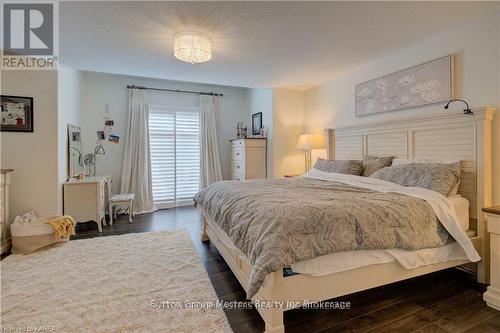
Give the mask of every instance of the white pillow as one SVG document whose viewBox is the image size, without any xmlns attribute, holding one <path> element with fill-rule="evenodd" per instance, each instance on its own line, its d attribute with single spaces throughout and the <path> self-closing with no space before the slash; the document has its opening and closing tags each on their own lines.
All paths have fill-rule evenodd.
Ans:
<svg viewBox="0 0 500 333">
<path fill-rule="evenodd" d="M 414 163 L 444 163 L 449 164 L 458 162 L 462 162 L 458 160 L 444 161 L 434 161 L 426 159 L 394 159 L 391 166 Z M 449 195 L 455 195 L 457 194 L 461 179 L 460 178 L 455 186 L 454 186 Z"/>
</svg>

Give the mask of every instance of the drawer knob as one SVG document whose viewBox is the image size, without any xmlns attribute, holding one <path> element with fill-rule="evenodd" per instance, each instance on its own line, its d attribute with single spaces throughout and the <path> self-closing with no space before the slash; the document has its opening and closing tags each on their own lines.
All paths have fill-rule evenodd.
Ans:
<svg viewBox="0 0 500 333">
<path fill-rule="evenodd" d="M 236 153 L 237 156 L 241 155 L 239 154 L 241 153 Z"/>
<path fill-rule="evenodd" d="M 240 169 L 240 166 L 238 164 L 237 169 Z"/>
</svg>

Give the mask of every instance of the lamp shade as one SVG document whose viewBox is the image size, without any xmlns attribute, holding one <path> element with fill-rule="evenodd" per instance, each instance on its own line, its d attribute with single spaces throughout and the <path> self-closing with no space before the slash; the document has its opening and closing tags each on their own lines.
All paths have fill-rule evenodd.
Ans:
<svg viewBox="0 0 500 333">
<path fill-rule="evenodd" d="M 297 149 L 304 150 L 317 149 L 324 148 L 325 144 L 324 140 L 323 135 L 315 134 L 303 134 L 302 136 L 301 134 L 297 143 Z"/>
<path fill-rule="evenodd" d="M 211 59 L 212 55 L 212 43 L 209 37 L 201 33 L 195 32 L 179 32 L 174 37 L 174 56 L 178 59 L 190 63 L 198 63 L 205 62 Z"/>
</svg>

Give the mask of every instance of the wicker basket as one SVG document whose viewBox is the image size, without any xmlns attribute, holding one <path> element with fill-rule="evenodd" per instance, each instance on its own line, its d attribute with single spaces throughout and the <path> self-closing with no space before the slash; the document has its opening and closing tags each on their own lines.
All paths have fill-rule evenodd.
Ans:
<svg viewBox="0 0 500 333">
<path fill-rule="evenodd" d="M 29 254 L 38 250 L 44 249 L 53 245 L 68 242 L 70 238 L 56 238 L 54 235 L 54 230 L 50 225 L 45 223 L 49 218 L 40 218 L 38 223 L 22 225 L 10 224 L 11 231 L 12 247 L 11 253 L 16 254 Z"/>
</svg>

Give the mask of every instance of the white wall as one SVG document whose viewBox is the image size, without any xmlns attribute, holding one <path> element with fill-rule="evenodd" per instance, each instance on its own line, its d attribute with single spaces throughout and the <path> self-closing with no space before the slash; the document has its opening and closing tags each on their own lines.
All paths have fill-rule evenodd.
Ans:
<svg viewBox="0 0 500 333">
<path fill-rule="evenodd" d="M 362 82 L 433 59 L 449 54 L 455 54 L 455 60 L 456 96 L 468 100 L 472 107 L 500 106 L 499 90 L 500 62 L 500 31 L 499 27 L 500 11 L 496 11 L 489 16 L 473 22 L 468 22 L 461 26 L 448 32 L 440 34 L 428 40 L 397 52 L 348 72 L 305 92 L 305 111 L 304 124 L 307 131 L 320 131 L 326 127 L 342 127 L 402 118 L 418 114 L 432 114 L 443 105 L 433 105 L 407 110 L 391 112 L 359 118 L 355 118 L 354 107 L 354 88 L 356 84 Z M 500 204 L 500 108 L 494 120 L 494 155 L 493 159 L 494 169 L 494 203 Z M 458 103 L 454 108 L 463 108 Z"/>
<path fill-rule="evenodd" d="M 1 148 L 1 168 L 11 168 L 16 169 L 12 175 L 10 205 L 12 218 L 29 210 L 34 209 L 37 214 L 43 216 L 58 215 L 61 211 L 59 175 L 58 155 L 59 151 L 58 140 L 58 75 L 56 71 L 37 71 L 25 70 L 21 71 L 1 71 L 1 94 L 34 97 L 34 133 L 0 132 Z"/>
<path fill-rule="evenodd" d="M 68 158 L 67 149 L 68 143 L 67 126 L 68 124 L 80 126 L 80 113 L 82 76 L 81 72 L 64 66 L 60 66 L 58 72 L 58 152 L 58 175 L 60 187 L 62 189 L 62 184 L 67 180 L 68 172 Z M 59 192 L 59 202 L 62 206 L 62 192 Z"/>
<path fill-rule="evenodd" d="M 273 145 L 274 135 L 273 128 L 274 124 L 273 113 L 273 89 L 267 88 L 250 88 L 246 90 L 246 106 L 248 115 L 244 121 L 247 126 L 249 135 L 252 129 L 251 115 L 255 113 L 262 112 L 262 124 L 266 127 L 267 145 L 267 178 L 274 178 L 274 149 Z"/>
<path fill-rule="evenodd" d="M 247 122 L 247 107 L 245 103 L 245 89 L 241 88 L 152 79 L 92 72 L 83 72 L 80 123 L 85 152 L 93 151 L 96 139 L 96 131 L 102 128 L 104 124 L 104 120 L 101 116 L 107 104 L 110 113 L 115 122 L 114 133 L 120 136 L 120 144 L 114 144 L 107 143 L 105 147 L 106 155 L 97 157 L 97 174 L 109 174 L 113 176 L 113 190 L 118 193 L 120 186 L 120 179 L 124 142 L 128 96 L 126 86 L 128 84 L 162 88 L 201 91 L 211 91 L 225 94 L 219 98 L 219 110 L 217 127 L 223 179 L 231 179 L 231 161 L 231 146 L 228 140 L 234 138 L 236 134 L 236 122 L 241 121 Z M 149 103 L 153 104 L 182 107 L 198 107 L 198 95 L 149 91 Z"/>
<path fill-rule="evenodd" d="M 304 131 L 303 125 L 304 123 L 304 103 L 303 92 L 299 91 L 283 89 L 274 89 L 273 131 L 274 167 L 274 177 L 279 178 L 287 174 L 294 175 L 304 173 L 304 155 L 302 151 L 297 150 L 296 146 L 298 138 Z"/>
</svg>

